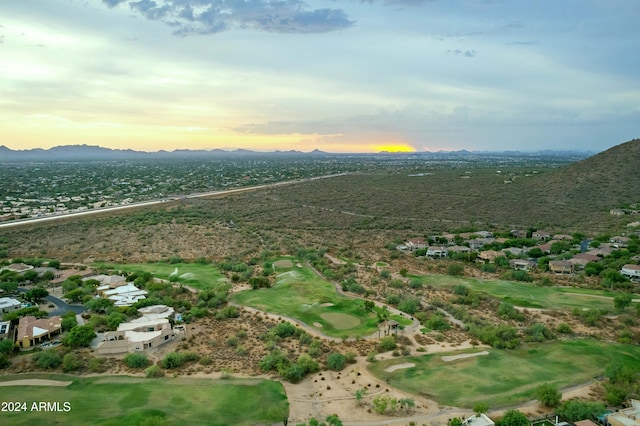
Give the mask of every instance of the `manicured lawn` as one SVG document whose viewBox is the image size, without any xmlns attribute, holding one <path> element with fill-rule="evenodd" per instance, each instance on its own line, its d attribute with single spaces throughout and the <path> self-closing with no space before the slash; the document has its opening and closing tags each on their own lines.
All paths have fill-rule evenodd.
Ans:
<svg viewBox="0 0 640 426">
<path fill-rule="evenodd" d="M 233 301 L 239 304 L 257 308 L 269 312 L 289 316 L 297 319 L 313 327 L 315 322 L 323 325 L 315 328 L 328 335 L 338 337 L 355 337 L 373 334 L 377 329 L 377 316 L 373 313 L 366 312 L 363 301 L 345 297 L 337 294 L 333 284 L 322 279 L 311 269 L 305 266 L 294 266 L 290 268 L 276 268 L 277 278 L 276 283 L 272 288 L 244 291 L 230 297 Z M 293 265 L 299 264 L 298 260 L 292 259 Z"/>
<path fill-rule="evenodd" d="M 23 386 L 0 387 L 6 401 L 26 403 L 28 412 L 0 412 L 0 423 L 15 425 L 49 425 L 53 424 L 76 425 L 150 425 L 154 424 L 171 425 L 249 425 L 281 421 L 281 417 L 277 415 L 277 408 L 286 405 L 286 394 L 281 383 L 272 381 L 252 379 L 213 380 L 209 379 L 174 378 L 149 379 L 119 376 L 83 378 L 39 375 L 41 379 L 74 380 L 71 385 L 65 387 Z M 71 405 L 68 412 L 43 412 L 31 411 L 32 402 L 59 402 L 61 408 L 66 401 Z M 25 379 L 33 376 L 20 375 L 3 377 L 1 381 Z M 152 418 L 158 418 L 154 423 Z"/>
<path fill-rule="evenodd" d="M 613 292 L 567 287 L 537 287 L 531 284 L 500 280 L 481 280 L 468 277 L 457 277 L 446 275 L 426 275 L 424 276 L 412 276 L 413 279 L 418 279 L 425 285 L 429 285 L 438 288 L 452 288 L 458 285 L 464 285 L 476 291 L 483 292 L 517 306 L 548 309 L 598 308 L 611 311 L 614 309 L 613 302 Z"/>
<path fill-rule="evenodd" d="M 129 272 L 147 272 L 152 273 L 154 277 L 169 280 L 171 275 L 175 275 L 171 280 L 202 290 L 218 287 L 225 280 L 224 276 L 215 268 L 211 265 L 196 263 L 179 263 L 173 264 L 162 262 L 155 263 L 125 264 L 103 263 L 95 263 L 91 266 L 98 268 L 104 268 L 124 271 Z"/>
<path fill-rule="evenodd" d="M 632 345 L 611 344 L 590 340 L 573 340 L 543 344 L 528 345 L 516 350 L 475 349 L 443 354 L 429 354 L 418 357 L 399 358 L 377 362 L 369 367 L 373 373 L 393 386 L 412 393 L 428 396 L 445 405 L 470 408 L 477 402 L 485 402 L 491 407 L 514 404 L 534 399 L 533 391 L 540 384 L 551 383 L 561 388 L 583 383 L 603 374 L 605 367 L 614 360 L 640 369 L 640 347 Z M 442 356 L 486 351 L 490 354 L 446 362 L 442 360 Z M 415 367 L 388 372 L 384 371 L 389 365 L 414 362 Z"/>
</svg>

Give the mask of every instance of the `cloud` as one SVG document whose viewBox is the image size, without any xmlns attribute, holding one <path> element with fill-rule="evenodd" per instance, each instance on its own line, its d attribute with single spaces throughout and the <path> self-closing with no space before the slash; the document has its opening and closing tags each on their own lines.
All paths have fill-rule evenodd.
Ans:
<svg viewBox="0 0 640 426">
<path fill-rule="evenodd" d="M 101 0 L 110 8 L 126 3 L 134 11 L 151 20 L 161 21 L 173 28 L 175 34 L 184 36 L 195 34 L 213 34 L 232 29 L 244 28 L 279 33 L 324 33 L 349 28 L 355 23 L 340 9 L 311 9 L 305 2 L 297 0 L 175 0 Z"/>
<path fill-rule="evenodd" d="M 463 56 L 468 58 L 472 58 L 476 56 L 477 53 L 476 50 L 466 50 L 457 49 L 453 50 L 447 50 L 446 54 L 453 54 L 457 56 Z"/>
</svg>

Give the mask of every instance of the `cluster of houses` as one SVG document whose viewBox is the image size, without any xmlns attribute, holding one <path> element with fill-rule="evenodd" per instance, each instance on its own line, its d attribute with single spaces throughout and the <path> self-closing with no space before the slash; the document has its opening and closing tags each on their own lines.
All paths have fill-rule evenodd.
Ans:
<svg viewBox="0 0 640 426">
<path fill-rule="evenodd" d="M 142 317 L 120 324 L 116 331 L 104 332 L 95 350 L 102 355 L 106 355 L 142 351 L 159 346 L 186 332 L 182 325 L 173 326 L 170 319 L 174 317 L 174 309 L 161 304 L 142 308 L 138 310 Z M 55 277 L 49 282 L 54 285 L 62 283 L 72 276 L 80 276 L 83 281 L 94 280 L 99 283 L 96 289 L 97 297 L 112 300 L 115 306 L 122 307 L 130 306 L 146 298 L 147 292 L 139 288 L 120 275 L 95 275 L 92 271 L 75 269 L 61 270 L 50 268 L 35 268 L 29 265 L 15 263 L 3 268 L 19 273 L 34 269 L 40 274 L 51 270 Z M 17 327 L 12 327 L 11 321 L 0 321 L 0 340 L 12 339 L 23 350 L 28 350 L 39 345 L 45 347 L 62 332 L 62 318 L 57 315 L 41 318 L 28 315 L 20 317 Z M 3 296 L 0 300 L 0 316 L 30 306 L 15 298 Z"/>
<path fill-rule="evenodd" d="M 429 258 L 444 258 L 456 253 L 474 253 L 477 262 L 488 263 L 494 263 L 498 257 L 516 257 L 509 260 L 510 267 L 516 270 L 528 271 L 536 268 L 537 262 L 531 258 L 527 258 L 527 254 L 531 249 L 536 248 L 544 255 L 551 254 L 553 243 L 573 241 L 573 236 L 565 234 L 554 234 L 541 230 L 531 233 L 531 238 L 538 240 L 538 244 L 533 247 L 511 247 L 500 250 L 482 249 L 491 243 L 505 243 L 509 238 L 495 238 L 490 231 L 480 231 L 471 233 L 451 234 L 443 234 L 429 237 L 429 240 L 438 242 L 430 244 L 425 240 L 420 238 L 408 239 L 398 249 L 409 251 L 425 250 L 425 256 Z M 587 244 L 581 245 L 581 251 L 569 259 L 549 261 L 549 270 L 556 274 L 570 274 L 582 269 L 590 262 L 598 262 L 614 251 L 626 247 L 630 239 L 624 236 L 614 236 L 606 243 L 590 249 Z M 635 256 L 636 263 L 624 265 L 619 272 L 633 281 L 640 281 L 640 256 Z M 511 238 L 527 238 L 527 231 L 521 230 L 511 230 Z"/>
</svg>

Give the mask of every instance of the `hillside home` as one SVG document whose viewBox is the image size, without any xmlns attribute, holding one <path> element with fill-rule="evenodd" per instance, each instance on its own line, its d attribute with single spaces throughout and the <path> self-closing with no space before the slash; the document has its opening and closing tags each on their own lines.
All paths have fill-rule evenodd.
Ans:
<svg viewBox="0 0 640 426">
<path fill-rule="evenodd" d="M 516 256 L 522 255 L 527 253 L 527 248 L 525 247 L 521 248 L 513 247 L 503 248 L 502 251 L 503 253 L 508 254 L 506 253 Z"/>
<path fill-rule="evenodd" d="M 494 263 L 496 258 L 504 255 L 503 253 L 498 251 L 492 250 L 485 250 L 487 251 L 483 251 L 479 252 L 476 261 L 480 262 L 489 263 Z"/>
<path fill-rule="evenodd" d="M 44 339 L 50 340 L 52 336 L 61 332 L 61 326 L 62 320 L 60 316 L 49 317 L 38 319 L 33 316 L 25 316 L 20 318 L 17 330 L 16 340 L 22 349 L 27 349 L 39 343 Z"/>
<path fill-rule="evenodd" d="M 482 238 L 493 238 L 493 233 L 488 231 L 479 231 L 474 233 L 476 235 L 477 235 Z"/>
<path fill-rule="evenodd" d="M 535 268 L 537 264 L 535 261 L 526 259 L 511 259 L 509 262 L 511 268 L 515 270 L 529 271 Z"/>
<path fill-rule="evenodd" d="M 127 284 L 118 286 L 112 289 L 104 289 L 99 291 L 99 295 L 114 301 L 114 306 L 130 306 L 135 303 L 146 298 L 147 291 L 139 289 L 132 283 L 127 283 Z"/>
<path fill-rule="evenodd" d="M 619 236 L 615 236 L 611 238 L 610 239 L 610 243 L 612 243 L 615 248 L 623 248 L 627 247 L 628 244 L 630 239 L 627 237 Z"/>
<path fill-rule="evenodd" d="M 10 338 L 11 325 L 11 321 L 2 321 L 4 322 L 0 322 L 0 341 L 6 340 Z"/>
<path fill-rule="evenodd" d="M 14 298 L 2 297 L 0 300 L 0 315 L 1 315 L 21 309 L 22 303 Z"/>
<path fill-rule="evenodd" d="M 623 275 L 633 280 L 640 280 L 640 265 L 628 264 L 626 264 L 621 268 L 620 273 Z"/>
<path fill-rule="evenodd" d="M 95 280 L 99 282 L 99 286 L 110 286 L 110 288 L 115 288 L 121 283 L 126 284 L 126 278 L 121 275 L 106 275 L 101 274 L 95 275 L 88 276 L 82 279 L 82 281 Z"/>
<path fill-rule="evenodd" d="M 612 413 L 606 416 L 606 423 L 612 426 L 640 426 L 640 401 L 631 398 L 630 403 L 630 407 L 622 409 L 615 413 Z"/>
<path fill-rule="evenodd" d="M 513 238 L 518 238 L 522 239 L 527 238 L 527 231 L 525 230 L 511 230 L 510 233 Z"/>
<path fill-rule="evenodd" d="M 573 241 L 573 237 L 572 235 L 564 234 L 555 234 L 553 237 L 554 240 L 565 241 Z"/>
<path fill-rule="evenodd" d="M 407 239 L 405 242 L 405 246 L 408 250 L 415 251 L 413 250 L 423 249 L 427 247 L 427 243 L 425 240 L 421 239 Z"/>
<path fill-rule="evenodd" d="M 34 268 L 32 265 L 28 265 L 23 263 L 14 263 L 0 269 L 0 271 L 3 270 L 7 270 L 18 273 L 23 273 Z"/>
<path fill-rule="evenodd" d="M 429 246 L 427 249 L 426 256 L 436 258 L 434 257 L 440 258 L 449 256 L 448 255 L 448 248 L 445 246 Z"/>
<path fill-rule="evenodd" d="M 465 420 L 462 424 L 464 426 L 494 426 L 495 424 L 490 418 L 483 413 L 477 414 L 470 417 Z"/>
<path fill-rule="evenodd" d="M 126 323 L 121 323 L 116 331 L 105 332 L 103 336 L 103 341 L 99 343 L 96 349 L 99 354 L 104 355 L 133 352 L 138 352 L 157 347 L 174 339 L 178 335 L 184 332 L 184 328 L 172 328 L 168 318 L 174 314 L 174 309 L 163 305 L 155 305 L 138 310 L 143 316 Z"/>
<path fill-rule="evenodd" d="M 495 239 L 493 238 L 477 238 L 475 239 L 470 239 L 465 241 L 466 245 L 467 243 L 471 249 L 476 250 L 480 249 L 483 245 L 489 244 L 495 241 Z"/>
<path fill-rule="evenodd" d="M 556 274 L 569 274 L 573 273 L 574 269 L 574 265 L 570 262 L 565 260 L 561 260 L 557 261 L 549 261 L 549 270 Z"/>
<path fill-rule="evenodd" d="M 85 277 L 93 274 L 88 270 L 67 269 L 65 270 L 61 270 L 54 273 L 54 279 L 49 282 L 52 284 L 60 284 L 67 280 L 71 276 L 77 275 L 81 277 Z"/>
<path fill-rule="evenodd" d="M 551 239 L 551 235 L 549 232 L 540 230 L 538 231 L 534 231 L 532 234 L 532 238 L 539 240 L 545 241 Z"/>
<path fill-rule="evenodd" d="M 452 246 L 448 247 L 448 251 L 452 253 L 468 253 L 472 251 L 470 247 L 464 246 L 454 245 L 456 246 Z"/>
</svg>

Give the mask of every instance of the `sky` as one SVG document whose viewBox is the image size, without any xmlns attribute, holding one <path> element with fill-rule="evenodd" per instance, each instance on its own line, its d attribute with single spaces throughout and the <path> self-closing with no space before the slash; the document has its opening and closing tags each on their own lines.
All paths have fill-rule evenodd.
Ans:
<svg viewBox="0 0 640 426">
<path fill-rule="evenodd" d="M 532 1 L 466 0 L 0 0 L 0 144 L 15 150 L 81 144 L 147 151 L 183 149 L 234 149 L 348 152 L 470 150 L 485 151 L 554 149 L 600 151 L 640 136 L 640 2 L 636 0 L 540 0 Z"/>
</svg>

